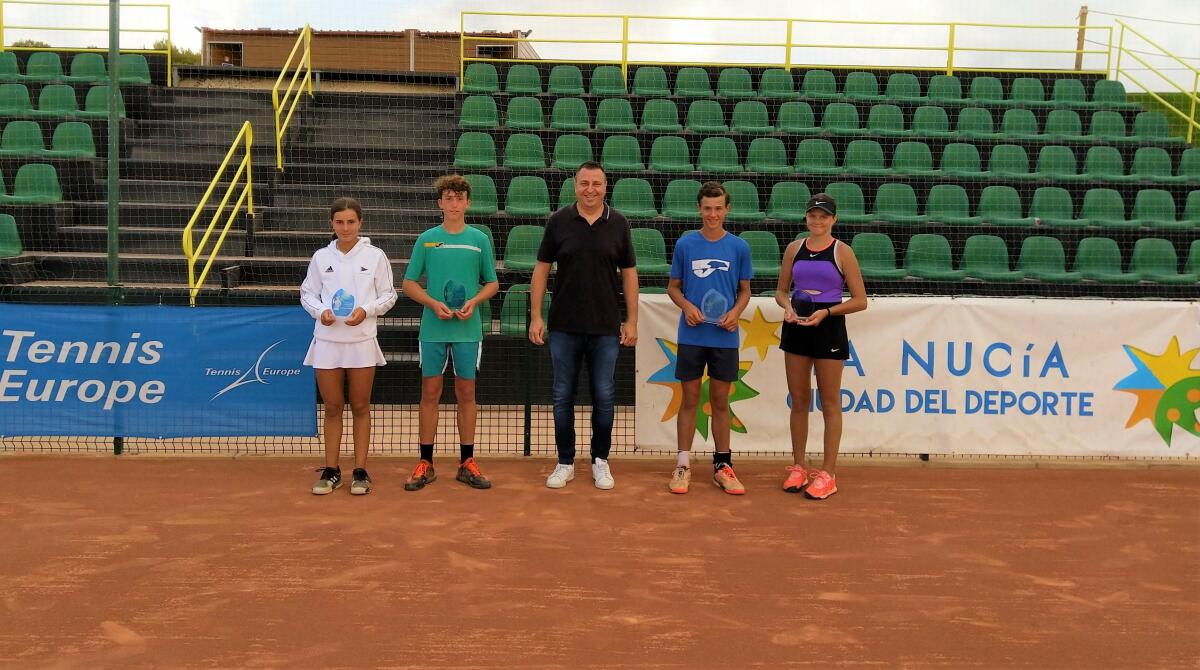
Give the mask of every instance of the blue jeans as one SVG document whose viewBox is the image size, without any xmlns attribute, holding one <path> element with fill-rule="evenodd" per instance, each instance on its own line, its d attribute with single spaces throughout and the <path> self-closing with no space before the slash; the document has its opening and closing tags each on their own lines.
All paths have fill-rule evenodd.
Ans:
<svg viewBox="0 0 1200 670">
<path fill-rule="evenodd" d="M 619 337 L 615 335 L 591 335 L 554 331 L 548 336 L 553 372 L 553 412 L 558 463 L 572 464 L 575 458 L 576 442 L 574 407 L 581 364 L 586 361 L 593 404 L 591 416 L 592 434 L 590 451 L 592 458 L 607 459 L 611 448 L 611 436 L 614 419 L 614 373 L 619 351 Z"/>
</svg>

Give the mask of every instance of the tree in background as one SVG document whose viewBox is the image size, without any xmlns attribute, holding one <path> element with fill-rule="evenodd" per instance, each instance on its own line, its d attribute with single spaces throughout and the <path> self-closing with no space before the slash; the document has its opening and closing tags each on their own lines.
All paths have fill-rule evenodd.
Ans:
<svg viewBox="0 0 1200 670">
<path fill-rule="evenodd" d="M 18 48 L 20 47 L 29 48 L 51 48 L 49 44 L 41 41 L 29 39 L 15 41 L 10 47 Z"/>
<path fill-rule="evenodd" d="M 199 65 L 201 62 L 201 54 L 195 51 L 188 49 L 182 49 L 173 44 L 171 48 L 171 52 L 173 65 Z M 152 49 L 157 50 L 166 50 L 168 41 L 164 38 L 154 42 Z"/>
</svg>

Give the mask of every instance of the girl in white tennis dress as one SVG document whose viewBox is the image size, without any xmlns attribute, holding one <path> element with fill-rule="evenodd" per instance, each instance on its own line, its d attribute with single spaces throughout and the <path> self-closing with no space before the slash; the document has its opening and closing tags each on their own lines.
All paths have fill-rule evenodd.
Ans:
<svg viewBox="0 0 1200 670">
<path fill-rule="evenodd" d="M 369 405 L 375 367 L 387 364 L 377 341 L 376 318 L 390 309 L 397 299 L 390 263 L 384 252 L 370 244 L 369 238 L 358 236 L 362 223 L 362 210 L 358 202 L 350 198 L 340 198 L 331 207 L 330 220 L 336 239 L 314 254 L 300 292 L 301 305 L 316 320 L 313 339 L 303 364 L 315 367 L 318 386 L 325 405 L 324 419 L 326 462 L 321 478 L 313 487 L 313 494 L 328 494 L 342 484 L 338 462 L 342 433 L 343 383 L 348 382 L 354 423 L 355 467 L 351 493 L 364 494 L 371 490 L 365 467 L 370 431 Z"/>
</svg>

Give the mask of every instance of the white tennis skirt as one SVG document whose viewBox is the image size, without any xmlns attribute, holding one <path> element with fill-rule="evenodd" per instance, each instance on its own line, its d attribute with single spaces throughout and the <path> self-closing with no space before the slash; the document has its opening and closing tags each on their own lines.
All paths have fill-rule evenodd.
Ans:
<svg viewBox="0 0 1200 670">
<path fill-rule="evenodd" d="M 386 365 L 386 360 L 376 338 L 372 338 L 357 342 L 339 342 L 322 340 L 313 338 L 304 361 L 304 365 L 320 369 L 357 368 L 373 367 Z"/>
</svg>

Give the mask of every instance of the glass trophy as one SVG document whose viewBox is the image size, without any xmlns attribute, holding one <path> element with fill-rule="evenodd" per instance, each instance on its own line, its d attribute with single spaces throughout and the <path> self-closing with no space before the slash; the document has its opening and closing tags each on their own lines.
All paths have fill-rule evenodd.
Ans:
<svg viewBox="0 0 1200 670">
<path fill-rule="evenodd" d="M 792 295 L 791 304 L 796 315 L 801 318 L 808 318 L 814 311 L 814 304 L 811 296 L 802 291 L 797 291 Z"/>
<path fill-rule="evenodd" d="M 462 309 L 467 299 L 466 292 L 466 286 L 459 282 L 453 279 L 448 279 L 445 283 L 443 289 L 444 302 L 451 310 L 458 311 Z"/>
<path fill-rule="evenodd" d="M 332 298 L 331 310 L 336 317 L 348 317 L 353 311 L 355 307 L 355 298 L 353 294 L 348 293 L 343 289 L 338 289 Z"/>
<path fill-rule="evenodd" d="M 729 301 L 727 297 L 715 289 L 711 289 L 704 294 L 701 303 L 700 310 L 703 316 L 705 323 L 717 324 L 721 319 L 729 310 Z"/>
</svg>

